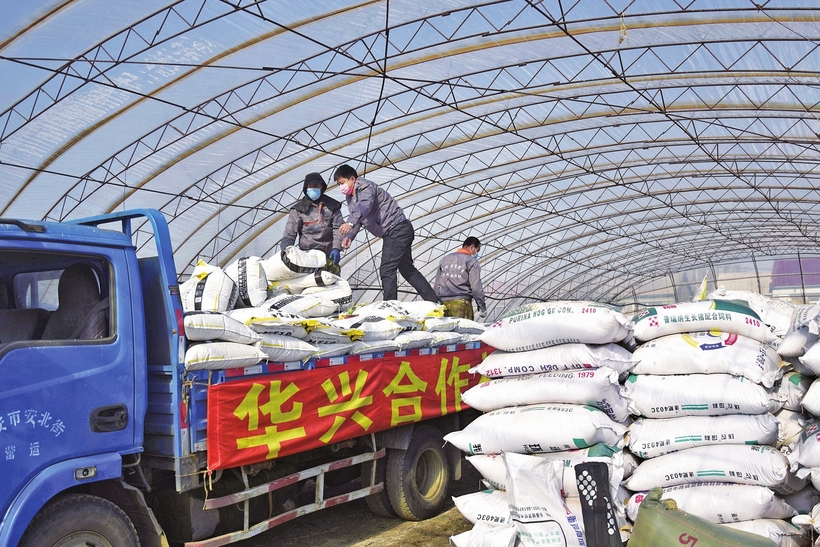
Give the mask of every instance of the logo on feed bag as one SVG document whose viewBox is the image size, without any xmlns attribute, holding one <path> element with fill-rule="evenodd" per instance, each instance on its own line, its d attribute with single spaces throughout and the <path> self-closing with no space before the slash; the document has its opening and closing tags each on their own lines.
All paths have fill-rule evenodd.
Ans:
<svg viewBox="0 0 820 547">
<path fill-rule="evenodd" d="M 711 341 L 707 343 L 700 343 L 695 338 L 688 334 L 681 334 L 682 338 L 690 345 L 704 351 L 715 350 L 735 345 L 738 340 L 738 336 L 735 334 L 729 333 L 724 341 L 722 338 L 724 334 L 719 331 L 711 331 L 708 335 L 712 340 L 717 339 L 717 341 Z"/>
</svg>

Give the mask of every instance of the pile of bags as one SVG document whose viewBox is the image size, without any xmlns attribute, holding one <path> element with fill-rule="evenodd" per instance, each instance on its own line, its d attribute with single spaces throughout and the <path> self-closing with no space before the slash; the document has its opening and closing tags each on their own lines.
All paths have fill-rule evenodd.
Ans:
<svg viewBox="0 0 820 547">
<path fill-rule="evenodd" d="M 444 439 L 461 449 L 483 477 L 487 490 L 454 499 L 461 513 L 475 525 L 473 531 L 452 538 L 456 546 L 538 545 L 521 521 L 514 516 L 509 455 L 523 455 L 517 466 L 538 468 L 544 477 L 543 460 L 558 462 L 556 469 L 564 467 L 558 494 L 537 503 L 550 506 L 553 519 L 565 505 L 566 524 L 584 526 L 576 503 L 575 466 L 586 461 L 606 462 L 614 513 L 624 541 L 640 529 L 634 545 L 677 544 L 678 537 L 663 539 L 646 531 L 648 520 L 668 517 L 677 522 L 684 513 L 694 530 L 729 539 L 719 545 L 810 546 L 813 527 L 820 532 L 820 456 L 820 425 L 813 420 L 820 415 L 820 385 L 814 379 L 820 363 L 813 355 L 820 319 L 820 306 L 797 306 L 752 293 L 719 289 L 700 300 L 647 309 L 630 320 L 605 305 L 589 302 L 554 302 L 530 305 L 513 311 L 485 330 L 480 340 L 498 349 L 471 371 L 485 378 L 464 394 L 464 402 L 485 413 L 461 431 L 448 434 Z M 640 527 L 642 501 L 653 493 L 652 511 L 646 510 Z M 567 531 L 554 545 L 579 545 Z M 496 543 L 478 538 L 502 537 Z M 504 542 L 513 529 L 513 543 Z"/>
<path fill-rule="evenodd" d="M 482 324 L 464 319 L 443 317 L 443 306 L 428 302 L 381 301 L 351 308 L 352 292 L 347 280 L 321 269 L 326 263 L 325 254 L 319 251 L 303 251 L 295 247 L 288 247 L 280 253 L 264 260 L 258 257 L 241 258 L 223 269 L 199 261 L 190 279 L 181 285 L 180 290 L 184 313 L 184 328 L 189 343 L 185 356 L 185 365 L 188 370 L 244 368 L 263 362 L 303 362 L 310 359 L 448 345 L 476 341 L 485 328 Z"/>
</svg>

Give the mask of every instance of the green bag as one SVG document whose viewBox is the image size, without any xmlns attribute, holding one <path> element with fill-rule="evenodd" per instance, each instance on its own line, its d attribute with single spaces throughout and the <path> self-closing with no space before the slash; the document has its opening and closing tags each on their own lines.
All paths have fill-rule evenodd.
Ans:
<svg viewBox="0 0 820 547">
<path fill-rule="evenodd" d="M 702 547 L 777 547 L 776 543 L 770 539 L 759 535 L 724 527 L 678 509 L 674 499 L 661 500 L 662 488 L 657 486 L 651 490 L 641 503 L 627 547 L 666 547 L 679 546 Z"/>
</svg>

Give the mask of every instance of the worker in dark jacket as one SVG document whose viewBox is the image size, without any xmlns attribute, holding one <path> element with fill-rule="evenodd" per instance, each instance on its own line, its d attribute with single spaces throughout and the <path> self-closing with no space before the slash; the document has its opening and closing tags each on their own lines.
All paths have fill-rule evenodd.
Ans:
<svg viewBox="0 0 820 547">
<path fill-rule="evenodd" d="M 327 185 L 319 173 L 310 173 L 305 177 L 303 189 L 304 195 L 291 209 L 280 244 L 282 250 L 297 243 L 300 250 L 320 250 L 328 256 L 327 270 L 339 275 L 341 270 L 339 265 L 342 239 L 339 229 L 343 222 L 341 211 L 341 203 L 325 194 Z"/>
<path fill-rule="evenodd" d="M 348 220 L 340 228 L 343 249 L 348 249 L 362 226 L 374 236 L 382 238 L 382 249 L 379 273 L 382 283 L 384 300 L 398 300 L 398 271 L 412 285 L 424 300 L 433 302 L 437 300 L 436 294 L 425 277 L 414 267 L 412 255 L 412 244 L 414 237 L 414 230 L 410 220 L 406 218 L 401 208 L 391 195 L 371 181 L 359 176 L 354 168 L 348 165 L 342 165 L 334 172 L 334 177 L 346 199 L 349 215 Z"/>
<path fill-rule="evenodd" d="M 445 305 L 445 315 L 473 320 L 473 299 L 479 309 L 475 319 L 482 321 L 486 318 L 486 307 L 480 273 L 480 267 L 477 257 L 481 245 L 478 238 L 470 236 L 466 238 L 461 248 L 456 251 L 445 256 L 440 262 L 434 286 L 436 293 Z"/>
</svg>

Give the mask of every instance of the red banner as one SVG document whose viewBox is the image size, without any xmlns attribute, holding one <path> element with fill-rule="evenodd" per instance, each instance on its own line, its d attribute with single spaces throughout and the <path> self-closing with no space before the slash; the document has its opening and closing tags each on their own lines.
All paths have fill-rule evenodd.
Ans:
<svg viewBox="0 0 820 547">
<path fill-rule="evenodd" d="M 213 385 L 208 390 L 208 413 L 207 434 L 208 468 L 221 469 L 261 462 L 341 441 L 462 410 L 466 406 L 461 399 L 462 393 L 480 381 L 480 375 L 468 374 L 468 370 L 482 361 L 493 348 L 483 347 L 456 352 L 402 357 L 388 357 L 344 365 L 260 376 Z"/>
</svg>

